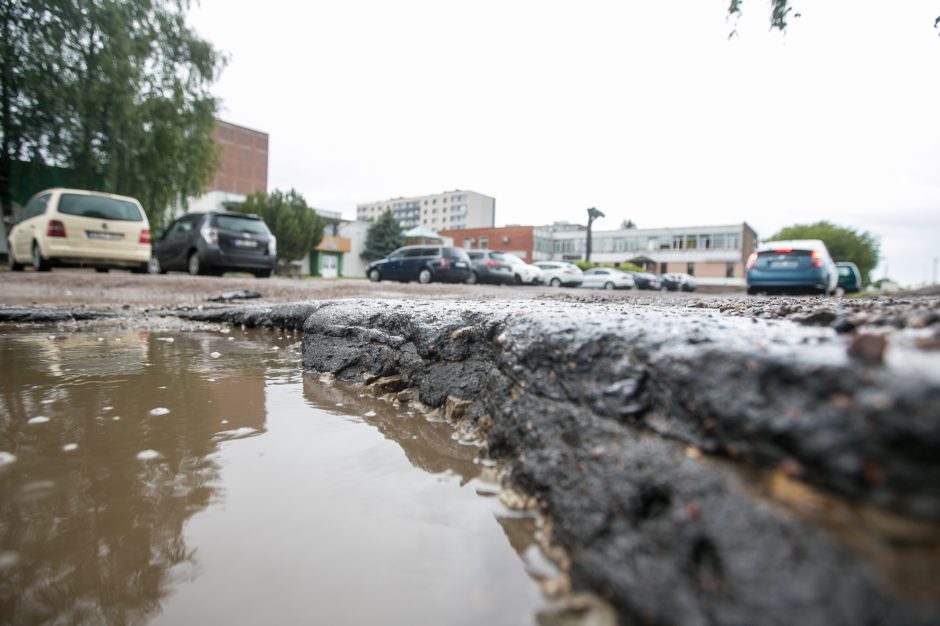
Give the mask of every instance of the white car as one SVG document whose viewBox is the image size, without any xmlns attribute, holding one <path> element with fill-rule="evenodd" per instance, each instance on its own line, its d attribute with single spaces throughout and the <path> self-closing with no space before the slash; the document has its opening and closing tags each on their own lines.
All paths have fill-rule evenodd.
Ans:
<svg viewBox="0 0 940 626">
<path fill-rule="evenodd" d="M 631 289 L 635 287 L 635 281 L 632 275 L 615 269 L 605 268 L 593 268 L 583 272 L 582 287 L 603 288 L 607 290 L 620 289 Z"/>
<path fill-rule="evenodd" d="M 41 192 L 29 201 L 8 234 L 8 266 L 13 271 L 21 271 L 26 264 L 38 271 L 47 271 L 54 265 L 70 265 L 94 268 L 98 271 L 105 272 L 112 268 L 121 268 L 140 273 L 146 272 L 151 255 L 150 227 L 147 217 L 140 203 L 135 198 L 84 190 L 55 188 Z"/>
<path fill-rule="evenodd" d="M 517 256 L 507 253 L 503 253 L 503 260 L 510 265 L 513 272 L 515 284 L 523 284 L 536 285 L 544 283 L 544 278 L 541 269 L 533 265 L 527 263 Z"/>
<path fill-rule="evenodd" d="M 545 283 L 553 287 L 566 286 L 577 286 L 581 285 L 583 281 L 582 270 L 573 264 L 565 262 L 552 262 L 544 261 L 533 264 L 540 269 L 541 269 Z"/>
</svg>

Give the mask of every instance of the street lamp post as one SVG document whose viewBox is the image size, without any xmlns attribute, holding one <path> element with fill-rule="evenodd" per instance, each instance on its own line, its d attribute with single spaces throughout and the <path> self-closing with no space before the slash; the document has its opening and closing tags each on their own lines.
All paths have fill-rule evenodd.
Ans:
<svg viewBox="0 0 940 626">
<path fill-rule="evenodd" d="M 587 209 L 588 217 L 587 229 L 586 250 L 585 261 L 590 262 L 592 247 L 592 225 L 594 220 L 601 217 L 605 217 L 605 214 L 593 207 Z"/>
</svg>

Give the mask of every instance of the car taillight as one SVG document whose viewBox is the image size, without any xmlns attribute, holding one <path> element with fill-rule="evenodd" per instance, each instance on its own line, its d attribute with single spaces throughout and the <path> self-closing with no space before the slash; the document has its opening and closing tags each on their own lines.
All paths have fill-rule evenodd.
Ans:
<svg viewBox="0 0 940 626">
<path fill-rule="evenodd" d="M 752 269 L 755 267 L 758 256 L 757 252 L 752 252 L 748 258 L 746 266 L 747 269 Z"/>
<path fill-rule="evenodd" d="M 150 233 L 150 229 L 142 229 L 140 233 L 138 243 L 141 244 L 151 244 Z"/>
<path fill-rule="evenodd" d="M 447 258 L 445 257 L 441 257 L 440 262 L 440 267 L 444 268 L 448 267 L 449 263 Z"/>
<path fill-rule="evenodd" d="M 812 251 L 810 256 L 812 260 L 811 263 L 811 267 L 816 268 L 821 268 L 822 266 L 821 254 L 817 251 Z"/>
<path fill-rule="evenodd" d="M 485 267 L 497 267 L 498 263 L 493 260 L 489 259 L 485 262 Z"/>
<path fill-rule="evenodd" d="M 64 225 L 61 221 L 57 220 L 51 220 L 48 222 L 46 236 L 49 237 L 66 237 L 66 233 Z"/>
<path fill-rule="evenodd" d="M 211 245 L 218 245 L 218 232 L 216 228 L 205 226 L 201 229 L 200 233 L 203 238 L 205 242 Z"/>
</svg>

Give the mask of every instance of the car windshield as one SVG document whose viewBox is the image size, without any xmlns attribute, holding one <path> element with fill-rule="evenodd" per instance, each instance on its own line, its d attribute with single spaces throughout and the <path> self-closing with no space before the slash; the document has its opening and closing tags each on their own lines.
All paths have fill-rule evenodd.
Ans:
<svg viewBox="0 0 940 626">
<path fill-rule="evenodd" d="M 501 254 L 500 256 L 501 258 L 493 256 L 494 258 L 498 258 L 498 260 L 502 260 L 512 265 L 526 264 L 523 260 L 516 256 L 512 254 Z"/>
<path fill-rule="evenodd" d="M 247 216 L 217 215 L 215 219 L 216 226 L 221 229 L 242 232 L 246 232 L 258 234 L 268 234 L 267 228 L 264 222 L 257 218 Z"/>
<path fill-rule="evenodd" d="M 58 209 L 59 213 L 91 218 L 121 221 L 142 221 L 143 217 L 137 206 L 131 202 L 108 197 L 90 195 L 64 194 L 59 199 Z"/>
<path fill-rule="evenodd" d="M 840 266 L 839 268 L 838 266 L 838 271 L 841 276 L 848 277 L 853 275 L 852 269 L 848 267 L 844 266 Z"/>
</svg>

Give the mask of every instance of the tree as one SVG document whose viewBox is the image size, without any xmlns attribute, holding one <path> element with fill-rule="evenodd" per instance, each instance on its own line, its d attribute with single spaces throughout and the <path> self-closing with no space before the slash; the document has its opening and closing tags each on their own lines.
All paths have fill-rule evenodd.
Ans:
<svg viewBox="0 0 940 626">
<path fill-rule="evenodd" d="M 292 189 L 285 193 L 276 189 L 269 194 L 258 192 L 249 195 L 244 203 L 235 209 L 239 212 L 256 214 L 264 220 L 276 238 L 278 260 L 281 264 L 301 259 L 315 249 L 322 239 L 324 231 L 324 221 L 306 202 L 304 198 L 296 191 Z"/>
<path fill-rule="evenodd" d="M 630 219 L 625 219 L 621 224 L 620 228 L 623 230 L 637 229 L 637 225 Z"/>
<path fill-rule="evenodd" d="M 791 0 L 770 0 L 771 8 L 771 29 L 776 29 L 782 31 L 786 30 L 788 25 L 787 18 L 793 12 L 793 18 L 799 18 L 802 14 L 793 11 Z M 729 0 L 729 6 L 728 12 L 730 16 L 738 17 L 742 12 L 742 7 L 745 0 Z M 940 17 L 936 17 L 934 24 L 934 28 L 940 28 Z M 736 35 L 735 31 L 732 31 L 731 36 Z"/>
<path fill-rule="evenodd" d="M 369 226 L 367 233 L 365 248 L 360 256 L 366 260 L 371 260 L 383 258 L 404 244 L 404 236 L 400 225 L 390 211 L 385 211 L 376 221 Z"/>
<path fill-rule="evenodd" d="M 51 166 L 68 169 L 79 186 L 135 196 L 142 201 L 153 226 L 162 224 L 167 208 L 203 191 L 217 164 L 217 150 L 212 136 L 218 104 L 208 90 L 224 64 L 223 56 L 185 24 L 189 0 L 5 0 L 0 3 L 0 210 L 4 215 L 11 211 L 10 174 L 13 161 L 29 162 L 32 167 Z"/>
<path fill-rule="evenodd" d="M 880 246 L 876 237 L 867 232 L 860 232 L 852 228 L 838 226 L 828 221 L 822 221 L 806 225 L 799 224 L 785 228 L 769 238 L 769 241 L 784 240 L 818 239 L 823 241 L 835 261 L 851 261 L 858 267 L 865 284 L 871 284 L 871 272 L 878 263 L 880 256 Z"/>
</svg>

